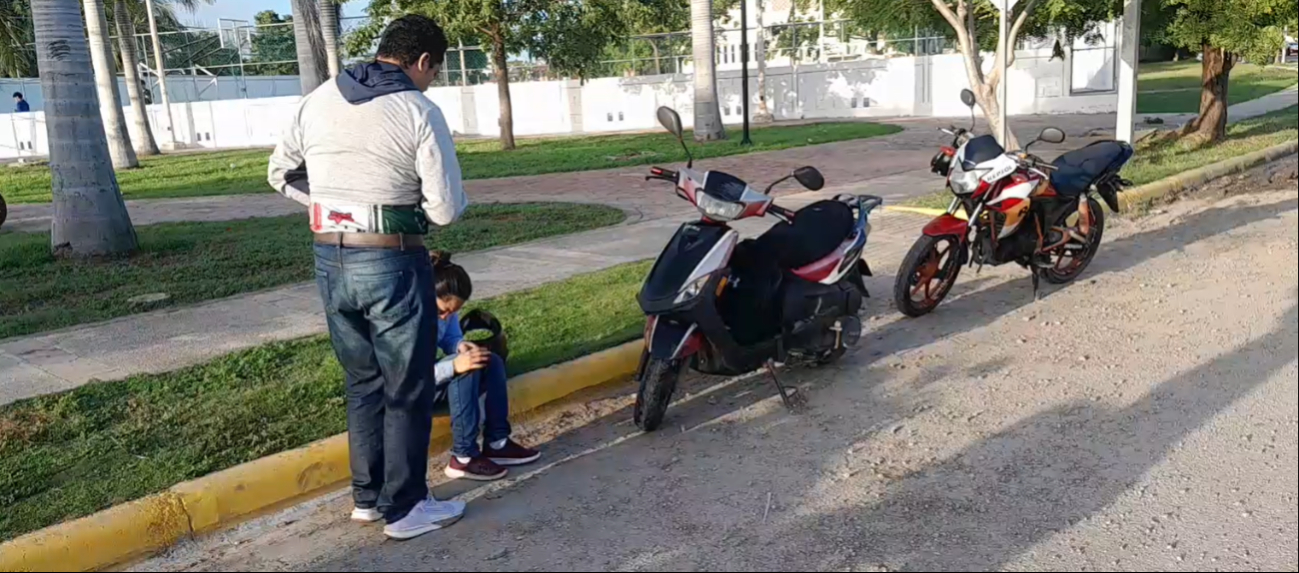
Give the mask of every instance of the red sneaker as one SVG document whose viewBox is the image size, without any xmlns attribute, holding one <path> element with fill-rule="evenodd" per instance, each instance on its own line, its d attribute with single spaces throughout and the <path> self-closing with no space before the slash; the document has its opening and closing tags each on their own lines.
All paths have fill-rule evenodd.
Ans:
<svg viewBox="0 0 1299 573">
<path fill-rule="evenodd" d="M 499 466 L 517 466 L 529 464 L 538 460 L 542 454 L 536 450 L 524 447 L 511 440 L 507 440 L 504 446 L 499 449 L 492 449 L 489 444 L 484 451 L 484 455 Z"/>
<path fill-rule="evenodd" d="M 452 456 L 449 463 L 444 472 L 447 477 L 454 479 L 465 479 L 477 481 L 494 481 L 504 478 L 509 473 L 506 469 L 486 457 L 480 456 L 472 459 L 467 463 L 461 463 L 457 457 Z"/>
</svg>

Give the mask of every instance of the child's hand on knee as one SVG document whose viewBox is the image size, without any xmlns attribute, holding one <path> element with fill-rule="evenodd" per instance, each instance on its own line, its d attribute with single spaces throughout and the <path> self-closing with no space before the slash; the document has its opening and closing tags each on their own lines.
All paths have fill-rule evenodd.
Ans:
<svg viewBox="0 0 1299 573">
<path fill-rule="evenodd" d="M 456 357 L 453 362 L 456 375 L 460 375 L 486 368 L 491 358 L 491 351 L 471 345 L 467 352 L 463 349 Z"/>
</svg>

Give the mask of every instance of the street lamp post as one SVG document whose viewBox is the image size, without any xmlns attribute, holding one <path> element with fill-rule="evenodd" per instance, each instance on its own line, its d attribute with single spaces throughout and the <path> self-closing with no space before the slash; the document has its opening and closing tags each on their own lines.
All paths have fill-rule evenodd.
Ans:
<svg viewBox="0 0 1299 573">
<path fill-rule="evenodd" d="M 748 23 L 747 10 L 748 0 L 741 0 L 741 59 L 742 67 L 741 74 L 742 110 L 743 132 L 741 144 L 747 146 L 752 146 L 750 135 L 750 114 L 749 69 L 749 62 Z"/>
</svg>

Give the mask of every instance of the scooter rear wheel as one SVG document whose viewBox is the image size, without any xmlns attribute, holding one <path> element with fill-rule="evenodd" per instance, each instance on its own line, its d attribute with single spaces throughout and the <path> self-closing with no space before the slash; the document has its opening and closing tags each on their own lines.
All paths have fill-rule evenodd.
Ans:
<svg viewBox="0 0 1299 573">
<path fill-rule="evenodd" d="M 898 308 L 904 315 L 915 318 L 931 313 L 941 303 L 950 292 L 960 274 L 961 266 L 961 248 L 959 236 L 934 237 L 924 234 L 913 246 L 902 264 L 895 281 L 895 301 Z"/>
<path fill-rule="evenodd" d="M 641 375 L 639 388 L 634 410 L 634 421 L 639 428 L 646 432 L 652 432 L 658 429 L 662 423 L 684 365 L 682 361 L 671 361 L 649 358 Z"/>
</svg>

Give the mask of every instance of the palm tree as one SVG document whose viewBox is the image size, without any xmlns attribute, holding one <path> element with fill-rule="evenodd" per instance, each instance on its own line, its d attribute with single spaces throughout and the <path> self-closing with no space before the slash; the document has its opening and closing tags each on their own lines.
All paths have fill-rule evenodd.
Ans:
<svg viewBox="0 0 1299 573">
<path fill-rule="evenodd" d="M 123 70 L 132 112 L 132 120 L 135 125 L 138 138 L 136 142 L 136 154 L 142 156 L 155 156 L 161 154 L 149 123 L 146 106 L 141 91 L 142 84 L 139 75 L 139 61 L 136 51 L 135 26 L 126 0 L 114 0 L 114 21 L 118 37 Z"/>
<path fill-rule="evenodd" d="M 338 46 L 339 24 L 339 14 L 336 0 L 319 0 L 319 11 L 322 35 L 326 55 L 329 78 L 336 77 L 340 71 L 340 62 Z"/>
<path fill-rule="evenodd" d="M 104 127 L 98 108 L 88 46 L 77 0 L 41 0 L 32 6 L 36 50 L 44 98 L 54 212 L 51 234 L 52 249 L 56 255 L 95 256 L 127 253 L 137 249 L 137 238 L 122 198 L 111 163 Z"/>
<path fill-rule="evenodd" d="M 29 48 L 33 43 L 29 17 L 30 11 L 26 0 L 0 0 L 0 77 L 10 77 L 19 78 L 36 76 L 34 56 Z"/>
<path fill-rule="evenodd" d="M 704 141 L 725 139 L 726 135 L 721 119 L 716 82 L 712 0 L 691 0 L 691 23 L 694 71 L 694 111 L 695 115 L 694 132 L 696 141 Z"/>
<path fill-rule="evenodd" d="M 321 21 L 316 0 L 292 0 L 293 25 L 302 92 L 304 96 L 311 92 L 328 79 L 328 68 L 322 64 L 327 58 L 321 26 Z"/>
<path fill-rule="evenodd" d="M 114 61 L 107 31 L 107 22 L 103 0 L 85 0 L 84 5 L 87 31 L 97 91 L 111 158 L 115 169 L 135 168 L 139 165 L 137 157 L 132 148 L 117 86 Z"/>
</svg>

